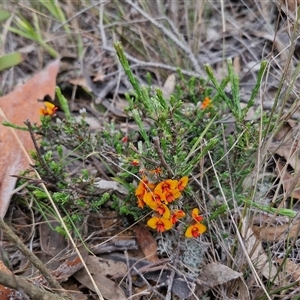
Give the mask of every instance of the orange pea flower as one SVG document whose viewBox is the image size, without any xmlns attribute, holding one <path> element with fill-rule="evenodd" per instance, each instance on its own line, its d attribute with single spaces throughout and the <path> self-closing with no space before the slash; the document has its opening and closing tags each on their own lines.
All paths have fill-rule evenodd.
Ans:
<svg viewBox="0 0 300 300">
<path fill-rule="evenodd" d="M 152 170 L 150 170 L 150 174 L 160 174 L 162 172 L 160 167 L 157 168 Z"/>
<path fill-rule="evenodd" d="M 211 106 L 212 104 L 212 102 L 210 98 L 208 97 L 204 97 L 206 98 L 202 101 L 201 108 L 203 110 Z"/>
<path fill-rule="evenodd" d="M 138 187 L 136 188 L 135 195 L 138 196 L 144 196 L 144 194 L 150 190 L 152 190 L 155 186 L 155 184 L 149 182 L 147 178 L 144 175 L 139 183 Z"/>
<path fill-rule="evenodd" d="M 177 190 L 178 182 L 177 180 L 173 180 L 169 179 L 164 181 L 163 181 L 158 184 L 155 189 L 155 191 L 158 191 L 163 193 L 168 192 L 171 190 Z"/>
<path fill-rule="evenodd" d="M 170 219 L 171 214 L 169 209 L 166 205 L 162 203 L 163 204 L 158 205 L 156 209 L 155 207 L 155 211 L 157 212 L 162 216 L 167 219 Z"/>
<path fill-rule="evenodd" d="M 152 218 L 148 220 L 147 225 L 152 228 L 157 230 L 157 232 L 163 232 L 172 228 L 173 225 L 171 221 L 170 220 L 163 217 L 152 217 Z"/>
<path fill-rule="evenodd" d="M 178 219 L 180 219 L 184 217 L 185 216 L 185 212 L 181 210 L 174 210 L 171 216 L 171 219 L 170 219 L 173 224 L 177 223 L 178 221 Z"/>
<path fill-rule="evenodd" d="M 128 136 L 124 136 L 121 140 L 122 143 L 127 143 L 129 139 L 128 140 Z"/>
<path fill-rule="evenodd" d="M 145 206 L 144 197 L 144 196 L 147 192 L 155 187 L 155 184 L 149 182 L 147 178 L 144 176 L 143 176 L 141 181 L 136 189 L 135 194 L 137 196 L 138 200 L 138 207 L 142 208 Z"/>
<path fill-rule="evenodd" d="M 160 204 L 166 201 L 165 195 L 162 193 L 160 192 L 156 192 L 154 189 L 154 192 L 149 192 L 145 193 L 145 194 L 143 198 L 144 202 L 150 207 L 156 204 L 152 204 L 155 203 Z"/>
<path fill-rule="evenodd" d="M 45 106 L 44 108 L 40 108 L 39 112 L 41 116 L 42 115 L 47 116 L 47 115 L 52 116 L 54 115 L 58 108 L 59 107 L 57 107 L 53 104 L 49 102 L 45 101 L 47 102 L 44 102 L 44 106 Z"/>
<path fill-rule="evenodd" d="M 143 199 L 143 196 L 137 196 L 138 201 L 137 202 L 138 207 L 143 209 L 146 204 Z"/>
<path fill-rule="evenodd" d="M 170 203 L 174 201 L 181 196 L 181 192 L 180 194 L 179 190 L 175 189 L 173 190 L 169 190 L 169 191 L 165 193 L 166 204 Z"/>
<path fill-rule="evenodd" d="M 184 190 L 188 182 L 188 177 L 186 176 L 182 177 L 178 182 L 177 189 L 181 192 Z"/>
<path fill-rule="evenodd" d="M 198 223 L 191 225 L 186 229 L 185 236 L 189 238 L 193 237 L 196 238 L 200 236 L 200 235 L 206 231 L 206 226 L 202 224 Z"/>
<path fill-rule="evenodd" d="M 139 164 L 139 160 L 137 159 L 132 160 L 130 163 L 132 166 L 138 166 Z"/>
<path fill-rule="evenodd" d="M 157 212 L 165 218 L 169 219 L 171 214 L 169 209 L 165 204 L 161 202 L 161 198 L 157 195 L 154 194 L 150 192 L 144 196 L 144 201 L 149 207 Z"/>
<path fill-rule="evenodd" d="M 202 222 L 203 218 L 204 217 L 199 215 L 199 210 L 198 208 L 194 208 L 192 211 L 192 217 L 195 221 L 195 222 L 199 223 Z"/>
</svg>

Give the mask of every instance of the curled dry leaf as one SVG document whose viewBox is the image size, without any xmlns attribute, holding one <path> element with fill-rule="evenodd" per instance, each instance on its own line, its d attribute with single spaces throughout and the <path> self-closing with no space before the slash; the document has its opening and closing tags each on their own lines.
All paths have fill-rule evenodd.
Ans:
<svg viewBox="0 0 300 300">
<path fill-rule="evenodd" d="M 7 210 L 17 179 L 9 176 L 15 175 L 29 167 L 30 159 L 27 153 L 34 148 L 32 141 L 28 132 L 10 128 L 2 125 L 3 120 L 20 126 L 24 126 L 24 122 L 28 119 L 33 123 L 38 123 L 40 118 L 38 110 L 44 105 L 37 99 L 42 100 L 47 95 L 54 99 L 55 93 L 56 78 L 59 68 L 59 59 L 52 63 L 44 70 L 37 74 L 26 83 L 18 87 L 11 93 L 0 98 L 0 202 L 0 217 L 3 218 Z"/>
</svg>

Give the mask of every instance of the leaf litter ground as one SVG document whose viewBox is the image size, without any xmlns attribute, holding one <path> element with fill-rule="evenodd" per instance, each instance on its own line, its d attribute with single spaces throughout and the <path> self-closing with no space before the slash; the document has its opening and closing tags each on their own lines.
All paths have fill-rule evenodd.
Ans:
<svg viewBox="0 0 300 300">
<path fill-rule="evenodd" d="M 138 129 L 136 124 L 127 120 L 123 109 L 128 105 L 124 95 L 132 87 L 120 69 L 110 41 L 115 33 L 124 44 L 136 75 L 141 83 L 147 83 L 146 69 L 152 76 L 152 85 L 161 86 L 167 95 L 174 87 L 166 80 L 179 66 L 187 70 L 198 70 L 187 58 L 188 54 L 175 45 L 176 53 L 172 53 L 174 46 L 162 29 L 148 30 L 153 24 L 155 10 L 162 14 L 162 7 L 142 5 L 144 12 L 153 13 L 150 19 L 135 10 L 130 0 L 125 2 L 121 21 L 117 19 L 113 0 L 104 7 L 82 11 L 74 6 L 70 12 L 80 12 L 72 30 L 83 30 L 84 53 L 79 64 L 72 42 L 69 47 L 64 37 L 58 33 L 55 22 L 49 21 L 52 30 L 44 31 L 45 37 L 51 40 L 51 44 L 62 56 L 57 83 L 68 100 L 73 114 L 80 118 L 80 109 L 85 108 L 87 112 L 87 120 L 92 132 L 104 130 L 113 119 L 115 125 L 124 135 Z M 80 250 L 104 298 L 109 299 L 125 299 L 130 295 L 142 293 L 136 299 L 151 297 L 170 299 L 171 293 L 181 299 L 192 297 L 196 299 L 258 299 L 261 295 L 261 286 L 257 291 L 251 275 L 247 280 L 247 287 L 238 267 L 234 266 L 226 256 L 232 240 L 212 241 L 209 235 L 203 237 L 200 244 L 193 245 L 193 241 L 186 241 L 186 248 L 192 250 L 177 261 L 169 261 L 164 253 L 168 234 L 162 239 L 140 224 L 130 228 L 128 222 L 111 210 L 108 203 L 98 214 L 90 215 L 84 222 L 87 244 L 96 257 L 91 256 L 83 246 Z M 257 102 L 255 107 L 263 106 L 266 111 L 271 110 L 285 64 L 288 59 L 289 26 L 295 19 L 295 12 L 292 7 L 294 1 L 288 1 L 288 7 L 270 2 L 257 3 L 253 1 L 227 1 L 223 9 L 218 2 L 209 2 L 195 31 L 187 27 L 185 18 L 180 17 L 192 7 L 179 1 L 167 4 L 164 13 L 186 37 L 190 48 L 196 53 L 201 75 L 205 77 L 203 64 L 209 63 L 215 71 L 219 80 L 223 79 L 224 67 L 224 58 L 233 57 L 234 70 L 240 75 L 241 101 L 246 103 L 255 84 L 259 64 L 262 57 L 270 58 L 270 70 L 265 82 L 263 103 Z M 33 210 L 32 204 L 19 202 L 23 191 L 19 191 L 11 203 L 5 220 L 47 266 L 67 290 L 73 290 L 76 299 L 93 299 L 95 289 L 82 269 L 82 265 L 65 238 L 53 230 L 57 221 L 49 219 L 46 223 L 40 211 Z M 276 215 L 267 215 L 256 211 L 253 218 L 242 226 L 241 231 L 249 257 L 255 265 L 260 278 L 265 281 L 273 277 L 276 287 L 281 286 L 283 281 L 297 283 L 280 298 L 290 299 L 289 293 L 298 293 L 298 221 Z M 269 203 L 277 186 L 281 188 L 277 192 L 290 194 L 284 207 L 292 207 L 297 213 L 297 187 L 299 180 L 293 172 L 297 172 L 297 126 L 287 120 L 281 130 L 274 138 L 270 150 L 274 157 L 260 175 L 271 179 L 259 188 L 269 190 L 262 198 Z M 51 61 L 48 54 L 28 40 L 7 32 L 5 38 L 5 44 L 9 51 L 12 44 L 18 45 L 18 49 L 27 55 L 25 62 L 19 66 L 2 74 L 2 89 L 5 93 L 34 71 L 41 69 L 41 64 Z M 10 243 L 4 239 L 2 245 L 4 252 L 8 253 L 12 271 L 27 277 L 34 277 L 35 273 L 27 258 Z M 200 277 L 192 281 L 178 273 L 178 261 L 188 261 L 204 255 Z M 103 179 L 110 180 L 103 163 L 92 160 L 68 166 L 71 174 L 78 173 L 83 166 L 91 171 L 96 169 Z M 297 82 L 282 109 L 289 112 L 293 102 L 297 97 Z M 104 14 L 111 23 L 118 21 L 115 27 L 104 26 L 98 18 L 99 12 Z M 225 115 L 228 133 L 235 132 L 235 126 L 230 114 Z M 286 270 L 277 269 L 277 265 L 288 250 Z M 34 114 L 35 107 L 20 98 L 18 105 L 20 111 L 29 106 Z M 298 56 L 297 44 L 293 52 L 292 65 L 296 66 Z M 228 218 L 224 225 L 229 234 L 234 228 Z M 20 11 L 30 19 L 30 10 L 24 5 Z M 153 45 L 155 39 L 164 41 L 157 50 Z M 233 260 L 246 262 L 245 255 L 237 255 Z M 65 147 L 66 155 L 73 155 L 73 150 Z M 298 113 L 296 104 L 292 118 L 297 119 Z M 136 45 L 128 40 L 128 36 L 136 40 Z M 151 124 L 146 120 L 144 125 L 147 130 Z M 43 97 L 37 96 L 29 99 L 36 101 Z M 222 20 L 227 25 L 223 33 Z M 64 118 L 63 112 L 58 112 L 58 117 Z M 108 188 L 114 193 L 119 188 Z M 239 287 L 232 289 L 231 282 Z M 113 154 L 109 159 L 117 161 Z M 213 190 L 208 182 L 207 190 Z M 110 155 L 110 149 L 106 149 L 106 154 Z M 254 109 L 250 118 L 256 115 Z M 31 114 L 26 117 L 33 120 Z M 103 265 L 109 265 L 109 271 Z M 173 288 L 167 288 L 172 282 Z M 197 9 L 205 9 L 200 5 Z"/>
</svg>

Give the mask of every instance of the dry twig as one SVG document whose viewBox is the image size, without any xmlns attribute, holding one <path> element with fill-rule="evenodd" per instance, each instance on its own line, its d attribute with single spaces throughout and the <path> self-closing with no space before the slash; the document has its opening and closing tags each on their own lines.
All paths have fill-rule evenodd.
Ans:
<svg viewBox="0 0 300 300">
<path fill-rule="evenodd" d="M 0 227 L 6 235 L 9 240 L 22 252 L 41 273 L 47 281 L 48 282 L 50 287 L 56 289 L 61 295 L 70 299 L 71 299 L 69 295 L 65 291 L 56 280 L 50 273 L 49 271 L 36 255 L 29 250 L 24 244 L 21 240 L 11 229 L 4 221 L 1 217 L 0 220 Z M 1 284 L 2 282 L 2 276 L 0 276 Z M 3 285 L 5 285 L 4 282 Z M 16 287 L 11 287 L 14 288 Z"/>
<path fill-rule="evenodd" d="M 66 300 L 66 295 L 64 296 L 57 295 L 41 289 L 30 283 L 26 280 L 17 276 L 13 275 L 2 270 L 0 270 L 0 284 L 7 287 L 17 290 L 21 289 L 22 290 L 26 293 L 26 295 L 30 296 L 30 299 L 37 300 Z M 67 299 L 72 299 L 69 295 Z"/>
</svg>

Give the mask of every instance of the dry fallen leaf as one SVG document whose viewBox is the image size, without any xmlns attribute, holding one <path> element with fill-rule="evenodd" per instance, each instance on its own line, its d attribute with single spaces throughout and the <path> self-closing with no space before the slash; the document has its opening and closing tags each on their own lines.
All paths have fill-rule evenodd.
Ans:
<svg viewBox="0 0 300 300">
<path fill-rule="evenodd" d="M 288 120 L 283 124 L 281 128 L 278 132 L 274 137 L 272 142 L 268 150 L 275 154 L 277 154 L 282 157 L 284 157 L 288 164 L 292 166 L 296 173 L 299 168 L 300 164 L 299 163 L 299 157 L 300 144 L 299 135 L 299 123 L 297 126 L 294 120 Z"/>
<path fill-rule="evenodd" d="M 172 75 L 169 75 L 164 84 L 162 88 L 163 97 L 168 100 L 174 91 L 176 83 L 176 75 L 174 74 L 170 74 Z"/>
<path fill-rule="evenodd" d="M 147 260 L 151 262 L 155 262 L 159 261 L 159 259 L 156 253 L 157 253 L 157 243 L 156 241 L 149 231 L 149 230 L 146 226 L 142 224 L 138 224 L 138 225 L 133 226 L 132 230 L 133 229 L 136 235 L 137 242 L 144 254 Z"/>
<path fill-rule="evenodd" d="M 59 59 L 49 65 L 46 69 L 38 73 L 26 83 L 18 87 L 11 93 L 0 98 L 0 186 L 0 217 L 3 218 L 7 210 L 17 179 L 10 176 L 17 174 L 21 171 L 28 168 L 29 162 L 26 152 L 34 149 L 32 141 L 28 132 L 14 129 L 3 126 L 2 123 L 5 120 L 20 126 L 25 126 L 24 121 L 28 119 L 33 123 L 38 123 L 40 118 L 39 113 L 39 108 L 43 107 L 42 103 L 37 101 L 38 99 L 43 100 L 47 94 L 53 99 L 55 95 L 56 78 L 59 68 Z"/>
<path fill-rule="evenodd" d="M 295 220 L 292 225 L 288 223 L 283 225 L 270 226 L 264 225 L 266 226 L 255 226 L 257 225 L 252 226 L 252 229 L 255 235 L 260 241 L 265 242 L 276 242 L 283 239 L 292 238 L 299 236 L 300 230 L 300 220 Z"/>
<path fill-rule="evenodd" d="M 244 239 L 246 249 L 250 258 L 254 265 L 256 270 L 268 279 L 270 280 L 274 280 L 274 283 L 277 284 L 279 283 L 278 271 L 275 265 L 271 262 L 269 258 L 263 249 L 261 241 L 257 238 L 253 231 L 251 227 L 246 224 L 248 224 L 245 219 L 242 219 L 243 226 L 242 227 L 241 234 Z"/>
<path fill-rule="evenodd" d="M 103 263 L 101 263 L 99 258 L 90 256 L 86 260 L 86 264 L 96 284 L 104 298 L 108 300 L 126 300 L 126 297 L 122 289 L 113 281 L 109 279 L 103 275 Z M 73 275 L 78 281 L 89 289 L 95 292 L 95 288 L 92 283 L 90 278 L 87 273 L 85 269 L 83 269 Z"/>
<path fill-rule="evenodd" d="M 204 292 L 218 285 L 224 284 L 236 279 L 242 276 L 242 273 L 237 272 L 224 265 L 217 263 L 212 263 L 203 267 L 201 271 L 199 276 L 199 280 L 205 282 L 209 283 L 209 286 L 204 286 L 206 285 L 201 286 L 202 291 Z"/>
<path fill-rule="evenodd" d="M 280 264 L 284 263 L 284 269 L 286 273 L 290 275 L 293 279 L 294 281 L 298 281 L 298 285 L 300 285 L 300 266 L 292 261 L 293 260 L 287 259 L 276 258 L 276 262 L 277 262 Z"/>
<path fill-rule="evenodd" d="M 69 83 L 76 86 L 80 86 L 87 90 L 87 91 L 92 92 L 92 90 L 88 84 L 87 85 L 86 78 L 83 76 L 82 76 L 72 79 L 69 80 Z"/>
<path fill-rule="evenodd" d="M 281 5 L 283 5 L 283 8 L 286 4 L 288 5 L 288 9 L 292 12 L 294 12 L 296 7 L 297 7 L 297 4 L 300 5 L 300 0 L 294 1 L 296 0 L 290 0 L 284 1 L 286 0 L 281 0 Z"/>
<path fill-rule="evenodd" d="M 291 175 L 285 167 L 279 162 L 277 162 L 275 171 L 276 175 L 281 178 L 282 182 L 283 188 L 288 197 L 292 197 L 295 199 L 300 199 L 300 179 L 299 174 L 297 174 Z"/>
<path fill-rule="evenodd" d="M 90 265 L 91 267 L 89 269 L 91 273 L 98 270 L 99 266 L 101 269 L 101 274 L 105 276 L 107 276 L 107 274 L 110 278 L 117 277 L 122 276 L 127 273 L 128 269 L 125 263 L 108 259 L 104 259 L 99 257 L 93 256 L 88 256 L 87 264 L 89 268 Z M 94 266 L 96 266 L 96 269 L 94 269 Z"/>
</svg>

